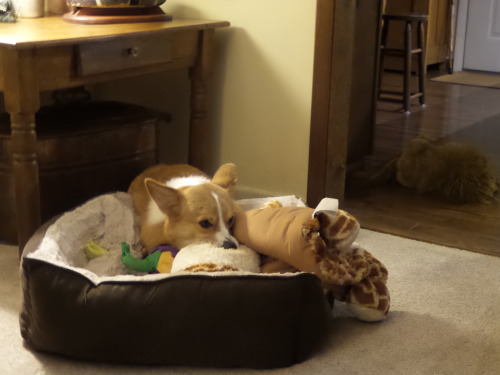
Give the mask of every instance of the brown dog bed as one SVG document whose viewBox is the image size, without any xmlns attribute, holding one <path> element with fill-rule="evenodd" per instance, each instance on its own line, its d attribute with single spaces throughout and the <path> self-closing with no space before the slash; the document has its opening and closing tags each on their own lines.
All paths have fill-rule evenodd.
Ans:
<svg viewBox="0 0 500 375">
<path fill-rule="evenodd" d="M 85 267 L 87 261 L 82 254 L 85 241 L 97 239 L 113 248 L 118 236 L 106 236 L 114 229 L 116 212 L 106 216 L 108 206 L 104 201 L 117 203 L 127 214 L 120 213 L 120 221 L 131 224 L 130 231 L 122 239 L 134 245 L 137 241 L 130 212 L 130 197 L 123 192 L 99 197 L 70 213 L 48 223 L 31 238 L 22 255 L 22 277 L 23 299 L 20 321 L 21 333 L 27 344 L 36 350 L 87 360 L 132 364 L 267 368 L 288 366 L 310 357 L 325 338 L 331 318 L 331 312 L 317 277 L 309 273 L 286 274 L 257 274 L 246 272 L 190 273 L 146 275 L 136 274 L 119 275 L 123 271 L 118 267 L 104 275 L 99 275 Z M 102 211 L 97 221 L 88 218 L 96 212 L 82 214 L 79 220 L 73 219 L 82 207 L 92 205 Z M 66 231 L 63 224 L 71 219 Z"/>
</svg>

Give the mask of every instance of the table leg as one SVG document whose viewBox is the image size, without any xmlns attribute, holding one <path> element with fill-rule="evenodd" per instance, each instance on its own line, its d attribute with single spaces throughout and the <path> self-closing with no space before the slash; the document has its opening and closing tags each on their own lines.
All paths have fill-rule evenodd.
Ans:
<svg viewBox="0 0 500 375">
<path fill-rule="evenodd" d="M 197 60 L 195 66 L 190 70 L 191 86 L 191 108 L 190 121 L 189 144 L 189 163 L 194 166 L 206 171 L 208 164 L 209 138 L 208 119 L 207 115 L 208 111 L 208 81 L 212 71 L 214 56 L 214 29 L 200 31 Z"/>
<path fill-rule="evenodd" d="M 35 115 L 40 106 L 37 71 L 34 50 L 16 50 L 12 49 L 2 54 L 3 62 L 3 73 L 5 89 L 4 97 L 6 110 L 10 115 L 12 144 L 13 173 L 14 181 L 19 250 L 21 255 L 24 246 L 31 236 L 41 224 L 39 176 L 36 146 Z"/>
<path fill-rule="evenodd" d="M 410 88 L 411 72 L 411 65 L 412 55 L 411 51 L 412 47 L 412 24 L 410 20 L 405 23 L 404 40 L 404 65 L 403 88 L 403 105 L 404 111 L 409 113 L 410 111 L 411 87 Z"/>
</svg>

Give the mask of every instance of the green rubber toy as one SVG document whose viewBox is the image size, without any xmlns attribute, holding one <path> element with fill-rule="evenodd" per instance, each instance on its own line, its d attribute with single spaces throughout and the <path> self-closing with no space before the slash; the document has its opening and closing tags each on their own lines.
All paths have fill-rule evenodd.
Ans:
<svg viewBox="0 0 500 375">
<path fill-rule="evenodd" d="M 125 242 L 121 243 L 122 252 L 121 261 L 129 269 L 134 271 L 152 273 L 170 273 L 172 266 L 173 260 L 178 251 L 177 249 L 169 246 L 159 246 L 149 255 L 143 259 L 136 259 L 130 252 L 130 245 Z"/>
</svg>

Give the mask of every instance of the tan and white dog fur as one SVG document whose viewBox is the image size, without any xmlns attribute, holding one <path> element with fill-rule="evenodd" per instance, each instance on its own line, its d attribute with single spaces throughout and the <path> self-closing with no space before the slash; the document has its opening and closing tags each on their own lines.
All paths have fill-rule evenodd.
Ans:
<svg viewBox="0 0 500 375">
<path fill-rule="evenodd" d="M 196 168 L 189 165 L 159 165 L 149 168 L 134 179 L 128 190 L 132 197 L 140 228 L 140 236 L 145 247 L 144 252 L 148 252 L 156 246 L 162 244 L 168 244 L 179 249 L 194 243 L 206 243 L 227 248 L 236 248 L 238 244 L 237 240 L 231 235 L 230 230 L 238 208 L 231 195 L 233 189 L 237 181 L 237 173 L 235 164 L 228 163 L 223 165 L 217 170 L 212 179 Z"/>
</svg>

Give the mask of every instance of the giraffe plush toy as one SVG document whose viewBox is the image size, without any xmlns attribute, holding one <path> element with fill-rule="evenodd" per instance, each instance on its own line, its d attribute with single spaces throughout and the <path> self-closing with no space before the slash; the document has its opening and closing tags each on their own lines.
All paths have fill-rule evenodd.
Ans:
<svg viewBox="0 0 500 375">
<path fill-rule="evenodd" d="M 387 286 L 388 271 L 385 266 L 368 252 L 354 242 L 359 232 L 359 222 L 347 212 L 337 209 L 339 203 L 335 200 L 326 198 L 320 204 L 316 210 L 306 207 L 281 207 L 279 202 L 272 202 L 261 208 L 242 212 L 236 216 L 234 234 L 241 243 L 273 259 L 263 264 L 261 272 L 289 272 L 295 270 L 313 273 L 321 279 L 323 287 L 339 301 L 345 301 L 352 312 L 358 319 L 371 322 L 386 319 L 390 305 L 390 298 Z"/>
</svg>

